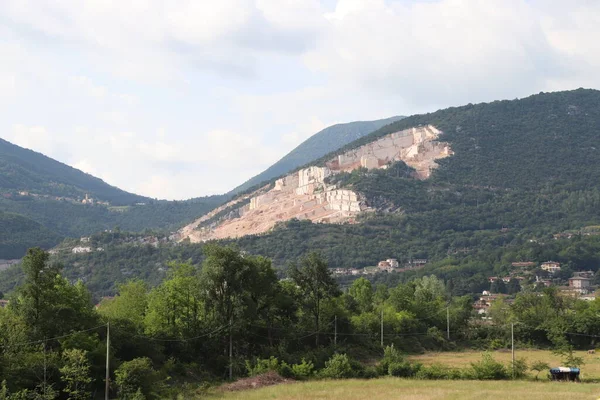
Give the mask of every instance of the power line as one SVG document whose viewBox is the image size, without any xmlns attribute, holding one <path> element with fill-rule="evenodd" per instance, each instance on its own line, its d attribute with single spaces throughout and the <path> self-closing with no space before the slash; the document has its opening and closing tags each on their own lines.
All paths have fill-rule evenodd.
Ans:
<svg viewBox="0 0 600 400">
<path fill-rule="evenodd" d="M 155 338 L 147 336 L 141 335 L 130 335 L 133 337 L 145 339 L 153 341 L 166 342 L 186 342 L 198 339 L 209 336 L 227 328 L 231 325 L 229 323 L 228 325 L 222 326 L 210 332 L 197 336 L 189 338 L 181 339 L 165 339 Z M 114 326 L 113 329 L 114 331 Z"/>
<path fill-rule="evenodd" d="M 7 345 L 3 346 L 7 348 L 28 345 L 45 343 L 48 341 L 60 339 L 76 335 L 76 334 L 83 333 L 95 330 L 107 326 L 106 324 L 98 326 L 91 328 L 84 330 L 78 331 L 63 335 L 44 339 L 33 341 L 19 343 Z"/>
</svg>

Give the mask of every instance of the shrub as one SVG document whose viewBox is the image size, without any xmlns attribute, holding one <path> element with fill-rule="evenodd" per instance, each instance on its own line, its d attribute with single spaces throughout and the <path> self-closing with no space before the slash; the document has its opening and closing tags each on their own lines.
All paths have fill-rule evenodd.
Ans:
<svg viewBox="0 0 600 400">
<path fill-rule="evenodd" d="M 388 371 L 388 375 L 396 377 L 410 377 L 415 375 L 421 368 L 421 364 L 411 364 L 409 361 L 405 360 L 401 362 L 394 362 L 389 364 Z"/>
<path fill-rule="evenodd" d="M 254 365 L 250 361 L 246 360 L 245 365 L 246 363 L 246 368 L 249 376 L 254 376 L 263 374 L 270 371 L 274 371 L 279 372 L 280 366 L 278 359 L 275 357 L 271 357 L 268 359 L 256 359 Z"/>
<path fill-rule="evenodd" d="M 291 366 L 285 362 L 282 362 L 279 367 L 277 371 L 282 377 L 287 378 L 295 378 L 293 370 Z"/>
<path fill-rule="evenodd" d="M 314 365 L 311 361 L 307 361 L 303 358 L 301 363 L 292 365 L 293 376 L 299 380 L 304 380 L 309 378 L 314 375 Z"/>
<path fill-rule="evenodd" d="M 550 368 L 549 364 L 545 362 L 541 361 L 534 361 L 531 366 L 530 368 L 531 370 L 536 372 L 535 380 L 536 379 L 537 381 L 540 372 L 545 370 L 549 370 Z"/>
<path fill-rule="evenodd" d="M 440 364 L 433 364 L 433 365 L 421 367 L 416 373 L 415 377 L 418 379 L 435 380 L 457 380 L 463 378 L 463 374 L 461 370 L 448 367 L 448 366 Z"/>
<path fill-rule="evenodd" d="M 506 347 L 506 343 L 502 340 L 497 338 L 496 339 L 492 339 L 489 345 L 490 350 L 495 350 L 499 349 L 504 348 Z"/>
<path fill-rule="evenodd" d="M 379 375 L 385 375 L 389 374 L 389 368 L 391 364 L 396 363 L 403 363 L 405 360 L 404 356 L 393 346 L 387 346 L 384 350 L 384 355 L 378 366 Z"/>
<path fill-rule="evenodd" d="M 514 365 L 510 364 L 509 363 L 510 369 L 510 374 L 512 375 L 514 370 L 514 378 L 519 379 L 521 379 L 525 377 L 528 369 L 528 366 L 525 358 L 519 358 L 515 360 Z"/>
<path fill-rule="evenodd" d="M 509 378 L 509 374 L 507 370 L 503 364 L 494 360 L 491 354 L 486 352 L 482 356 L 482 360 L 476 363 L 471 363 L 471 371 L 473 379 L 480 380 L 501 380 Z"/>
<path fill-rule="evenodd" d="M 379 377 L 380 376 L 378 368 L 374 366 L 368 366 L 364 368 L 363 375 L 362 377 L 366 379 L 374 379 Z"/>
<path fill-rule="evenodd" d="M 350 378 L 355 377 L 355 372 L 352 367 L 349 357 L 345 354 L 339 354 L 335 353 L 325 364 L 325 368 L 320 372 L 321 376 L 325 378 L 338 379 Z"/>
<path fill-rule="evenodd" d="M 122 363 L 115 371 L 115 381 L 118 389 L 119 399 L 130 400 L 138 397 L 137 393 L 138 389 L 144 397 L 148 399 L 158 398 L 156 393 L 161 382 L 159 374 L 153 368 L 150 358 L 137 358 L 130 361 Z"/>
</svg>

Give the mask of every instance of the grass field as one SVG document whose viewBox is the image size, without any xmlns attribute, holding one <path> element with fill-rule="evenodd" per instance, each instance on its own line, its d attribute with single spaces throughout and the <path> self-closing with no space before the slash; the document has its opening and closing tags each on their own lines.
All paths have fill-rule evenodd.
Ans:
<svg viewBox="0 0 600 400">
<path fill-rule="evenodd" d="M 583 358 L 585 362 L 581 367 L 581 377 L 585 383 L 557 383 L 548 381 L 546 372 L 539 373 L 540 381 L 533 381 L 534 373 L 530 372 L 530 380 L 516 381 L 432 381 L 409 379 L 387 378 L 368 380 L 315 381 L 290 383 L 253 390 L 234 392 L 215 391 L 207 397 L 200 397 L 201 399 L 246 400 L 272 399 L 285 400 L 331 400 L 335 399 L 350 400 L 373 400 L 396 399 L 408 400 L 451 399 L 495 400 L 506 399 L 516 400 L 521 399 L 534 400 L 600 399 L 600 383 L 589 383 L 589 381 L 600 381 L 600 355 L 590 354 L 586 352 L 576 352 L 576 356 Z M 480 361 L 482 352 L 476 351 L 432 353 L 408 357 L 413 361 L 428 365 L 438 363 L 457 368 L 468 368 L 470 363 Z M 560 358 L 549 351 L 537 350 L 517 350 L 515 354 L 517 358 L 525 358 L 529 366 L 535 361 L 545 361 L 552 367 L 561 365 Z M 506 350 L 492 352 L 494 359 L 505 364 L 511 363 L 511 352 Z"/>
<path fill-rule="evenodd" d="M 429 365 L 435 363 L 440 363 L 452 367 L 462 368 L 467 367 L 473 362 L 481 360 L 481 352 L 471 351 L 460 352 L 428 353 L 423 355 L 411 356 L 410 359 L 421 363 L 425 365 Z M 576 356 L 583 358 L 585 364 L 581 366 L 581 378 L 585 380 L 600 380 L 600 353 L 590 355 L 583 351 L 576 351 Z M 525 358 L 529 366 L 535 361 L 545 361 L 552 367 L 561 366 L 560 357 L 553 354 L 549 351 L 541 350 L 515 350 L 515 358 Z M 511 352 L 506 350 L 493 352 L 493 358 L 506 364 L 511 362 Z M 539 377 L 545 379 L 547 374 L 542 372 Z M 535 373 L 530 375 L 533 377 Z"/>
<path fill-rule="evenodd" d="M 240 400 L 262 400 L 267 399 L 290 400 L 331 400 L 335 399 L 350 400 L 376 400 L 399 399 L 405 400 L 454 399 L 492 400 L 510 399 L 543 400 L 559 399 L 563 400 L 578 399 L 596 399 L 600 397 L 600 384 L 555 383 L 551 382 L 507 381 L 432 381 L 409 380 L 394 378 L 381 378 L 383 379 L 369 380 L 320 381 L 277 385 L 255 390 L 227 393 L 218 393 L 211 395 L 207 399 Z"/>
</svg>

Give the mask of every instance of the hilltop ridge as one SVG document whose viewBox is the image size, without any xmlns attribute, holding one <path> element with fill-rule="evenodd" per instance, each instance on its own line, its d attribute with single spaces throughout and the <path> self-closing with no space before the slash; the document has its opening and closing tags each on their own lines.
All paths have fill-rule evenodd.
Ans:
<svg viewBox="0 0 600 400">
<path fill-rule="evenodd" d="M 402 116 L 395 116 L 393 117 L 370 121 L 358 121 L 347 123 L 336 124 L 328 127 L 316 133 L 299 145 L 289 153 L 267 169 L 236 188 L 229 192 L 231 194 L 241 193 L 257 185 L 288 173 L 348 144 L 384 126 L 403 118 Z"/>
</svg>

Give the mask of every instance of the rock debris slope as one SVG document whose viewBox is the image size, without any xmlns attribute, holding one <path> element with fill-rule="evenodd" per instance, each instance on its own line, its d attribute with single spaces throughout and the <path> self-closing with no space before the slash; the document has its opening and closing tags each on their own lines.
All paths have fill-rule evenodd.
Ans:
<svg viewBox="0 0 600 400">
<path fill-rule="evenodd" d="M 419 179 L 427 179 L 433 169 L 437 167 L 436 160 L 449 156 L 452 152 L 448 144 L 436 141 L 441 132 L 431 125 L 415 127 L 390 134 L 370 143 L 346 152 L 326 162 L 324 166 L 313 166 L 303 169 L 277 180 L 273 187 L 267 185 L 254 192 L 239 198 L 222 206 L 185 227 L 179 233 L 180 240 L 188 239 L 194 243 L 214 239 L 232 238 L 266 232 L 273 228 L 277 223 L 295 218 L 301 220 L 307 219 L 314 222 L 335 223 L 353 222 L 357 215 L 370 209 L 360 193 L 338 187 L 327 183 L 327 177 L 342 172 L 349 172 L 358 168 L 374 169 L 385 168 L 395 161 L 403 161 L 416 170 L 415 177 Z"/>
</svg>

